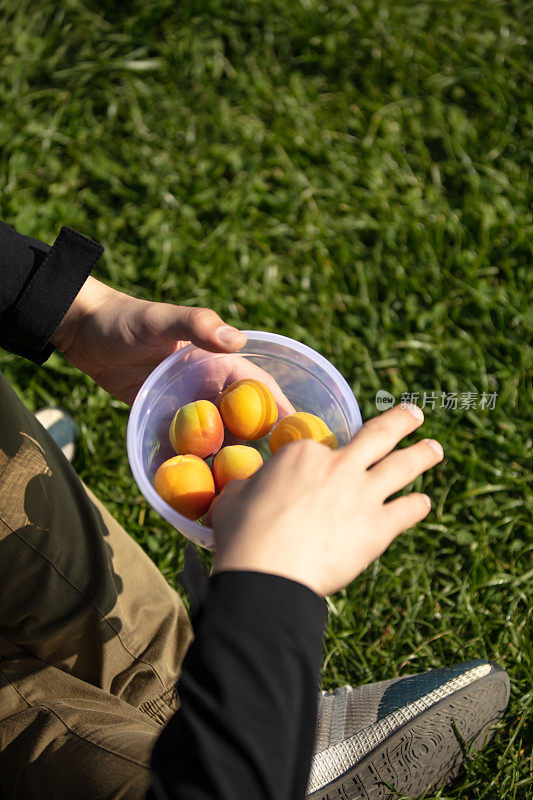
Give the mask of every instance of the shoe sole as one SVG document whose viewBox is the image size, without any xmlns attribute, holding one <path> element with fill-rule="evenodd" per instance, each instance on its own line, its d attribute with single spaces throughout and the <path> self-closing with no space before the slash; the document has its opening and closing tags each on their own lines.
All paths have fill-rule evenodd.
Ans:
<svg viewBox="0 0 533 800">
<path fill-rule="evenodd" d="M 457 779 L 470 749 L 481 750 L 493 736 L 492 726 L 502 718 L 509 701 L 510 683 L 507 673 L 495 664 L 492 672 L 463 689 L 459 689 L 403 725 L 354 766 L 330 783 L 308 795 L 306 800 L 397 800 L 398 795 L 418 798 Z"/>
</svg>

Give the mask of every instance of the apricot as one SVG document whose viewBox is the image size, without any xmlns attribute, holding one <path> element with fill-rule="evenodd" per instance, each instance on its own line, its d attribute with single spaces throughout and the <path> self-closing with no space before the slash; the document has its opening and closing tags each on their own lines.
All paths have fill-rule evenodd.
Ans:
<svg viewBox="0 0 533 800">
<path fill-rule="evenodd" d="M 240 379 L 229 385 L 222 393 L 218 402 L 218 407 L 224 424 L 231 433 L 244 440 L 257 440 L 266 435 L 273 428 L 278 416 L 277 405 L 271 392 L 266 385 L 256 379 Z"/>
<path fill-rule="evenodd" d="M 229 481 L 236 479 L 247 479 L 261 467 L 263 463 L 263 459 L 260 453 L 255 448 L 244 445 L 232 445 L 223 447 L 214 457 L 212 467 L 215 483 L 218 489 L 222 490 Z"/>
<path fill-rule="evenodd" d="M 281 419 L 272 431 L 269 440 L 269 444 L 272 455 L 286 444 L 290 442 L 307 438 L 313 439 L 328 446 L 332 449 L 337 449 L 339 445 L 336 437 L 321 418 L 313 414 L 306 412 L 296 412 L 286 416 Z"/>
<path fill-rule="evenodd" d="M 165 501 L 177 511 L 190 519 L 195 520 L 202 516 L 207 510 L 215 495 L 215 487 L 213 475 L 208 465 L 200 457 L 190 454 L 174 456 L 163 462 L 156 472 L 154 479 L 154 488 Z"/>
<path fill-rule="evenodd" d="M 175 451 L 180 455 L 190 454 L 205 458 L 215 453 L 221 448 L 224 437 L 224 426 L 219 412 L 215 404 L 207 400 L 198 400 L 182 406 L 176 413 L 170 426 L 169 433 L 170 442 Z"/>
</svg>

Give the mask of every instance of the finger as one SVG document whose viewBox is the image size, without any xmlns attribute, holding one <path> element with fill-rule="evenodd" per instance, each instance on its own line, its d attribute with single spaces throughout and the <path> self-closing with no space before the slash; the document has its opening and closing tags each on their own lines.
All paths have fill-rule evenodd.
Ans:
<svg viewBox="0 0 533 800">
<path fill-rule="evenodd" d="M 424 439 L 409 447 L 394 451 L 388 455 L 368 470 L 369 474 L 379 487 L 379 491 L 386 497 L 404 488 L 422 473 L 439 463 L 443 458 L 443 449 L 439 442 L 429 439 Z"/>
<path fill-rule="evenodd" d="M 391 532 L 391 541 L 398 535 L 424 519 L 428 514 L 431 509 L 431 501 L 428 495 L 421 493 L 411 493 L 388 502 L 384 504 L 384 508 L 389 528 Z"/>
<path fill-rule="evenodd" d="M 253 378 L 264 383 L 272 393 L 277 405 L 279 418 L 296 410 L 284 393 L 273 376 L 255 364 L 246 354 L 234 353 L 228 353 L 225 358 L 212 359 L 208 364 L 203 376 L 204 384 L 203 388 L 211 400 L 216 404 L 223 390 L 235 381 L 246 378 Z M 186 362 L 193 364 L 198 361 L 203 361 L 205 357 L 200 350 L 193 349 L 185 358 Z"/>
<path fill-rule="evenodd" d="M 245 334 L 232 326 L 226 324 L 214 310 L 204 307 L 191 307 L 160 303 L 153 303 L 150 309 L 150 323 L 157 333 L 167 339 L 183 340 L 188 341 L 203 349 L 216 352 L 234 352 L 242 348 L 245 344 L 247 339 Z"/>
<path fill-rule="evenodd" d="M 218 501 L 220 499 L 220 495 L 216 495 L 212 501 L 208 509 L 205 517 L 204 524 L 208 527 L 212 527 L 212 516 L 214 509 L 215 505 Z"/>
<path fill-rule="evenodd" d="M 226 500 L 231 497 L 235 497 L 242 489 L 246 483 L 246 479 L 235 479 L 228 482 L 221 491 L 212 501 L 208 509 L 205 520 L 205 524 L 212 528 L 213 514 L 217 505 L 217 512 L 220 507 L 219 501 Z"/>
<path fill-rule="evenodd" d="M 420 426 L 424 418 L 423 412 L 418 406 L 410 404 L 400 404 L 367 421 L 354 437 L 351 442 L 342 449 L 346 454 L 352 454 L 363 464 L 368 467 L 385 457 L 398 443 L 401 439 Z"/>
</svg>

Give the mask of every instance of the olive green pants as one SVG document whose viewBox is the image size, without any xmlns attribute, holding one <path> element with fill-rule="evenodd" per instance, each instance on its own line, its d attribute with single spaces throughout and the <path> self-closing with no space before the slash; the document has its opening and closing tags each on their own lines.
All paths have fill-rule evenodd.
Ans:
<svg viewBox="0 0 533 800">
<path fill-rule="evenodd" d="M 149 757 L 158 733 L 177 707 L 176 681 L 193 633 L 183 603 L 152 562 L 80 480 L 53 441 L 0 374 L 0 797 L 4 800 L 97 800 L 116 798 L 141 799 L 149 788 Z"/>
</svg>

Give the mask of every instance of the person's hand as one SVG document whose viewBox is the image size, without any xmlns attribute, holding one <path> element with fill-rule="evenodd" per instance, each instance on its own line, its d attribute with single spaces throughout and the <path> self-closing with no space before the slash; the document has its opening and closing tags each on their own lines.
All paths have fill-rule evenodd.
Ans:
<svg viewBox="0 0 533 800">
<path fill-rule="evenodd" d="M 202 365 L 202 369 L 189 375 L 189 387 L 194 395 L 210 401 L 217 405 L 222 391 L 229 385 L 238 380 L 246 378 L 253 378 L 263 383 L 270 389 L 278 409 L 278 420 L 296 410 L 282 391 L 276 380 L 267 372 L 259 367 L 249 359 L 237 353 L 229 353 L 220 358 L 205 360 L 205 353 L 197 348 L 183 356 L 183 365 L 194 365 L 198 360 Z M 234 436 L 226 429 L 224 444 L 242 443 L 241 439 Z"/>
<path fill-rule="evenodd" d="M 432 505 L 427 495 L 415 492 L 386 502 L 388 497 L 404 488 L 418 476 L 442 460 L 442 449 L 438 442 L 425 439 L 405 448 L 393 450 L 401 439 L 420 426 L 424 415 L 417 407 L 399 405 L 368 421 L 347 445 L 335 451 L 311 439 L 287 444 L 248 479 L 230 481 L 209 508 L 208 523 L 214 528 L 215 542 L 214 571 L 249 570 L 275 574 L 303 583 L 321 596 L 330 594 L 347 585 L 387 548 L 396 536 L 425 518 Z"/>
<path fill-rule="evenodd" d="M 214 310 L 141 300 L 115 290 L 89 276 L 51 338 L 51 342 L 79 369 L 89 375 L 103 388 L 122 401 L 131 404 L 144 381 L 153 369 L 167 356 L 191 343 L 205 350 L 231 354 L 241 349 L 246 344 L 246 335 L 225 323 Z M 235 355 L 210 363 L 206 368 L 205 381 L 214 397 L 229 383 L 244 377 L 254 377 L 269 385 L 275 397 L 281 417 L 294 409 L 271 376 L 241 356 Z M 219 338 L 221 332 L 226 338 Z"/>
</svg>

